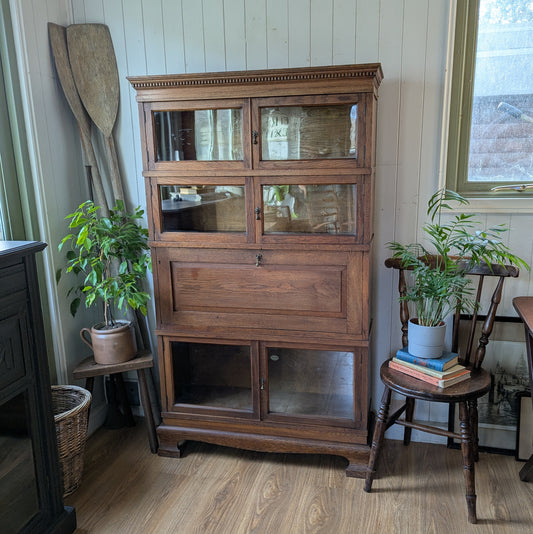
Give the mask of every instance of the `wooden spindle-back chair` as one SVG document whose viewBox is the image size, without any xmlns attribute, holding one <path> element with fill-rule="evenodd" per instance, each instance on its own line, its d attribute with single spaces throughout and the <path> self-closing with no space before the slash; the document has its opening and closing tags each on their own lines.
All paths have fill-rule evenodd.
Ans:
<svg viewBox="0 0 533 534">
<path fill-rule="evenodd" d="M 383 363 L 380 370 L 381 379 L 385 387 L 376 421 L 364 490 L 370 492 L 385 432 L 393 424 L 404 425 L 404 445 L 410 444 L 412 428 L 450 438 L 460 440 L 463 460 L 468 518 L 471 523 L 477 523 L 474 465 L 478 458 L 478 426 L 477 399 L 489 391 L 491 384 L 490 374 L 482 368 L 487 344 L 495 322 L 497 308 L 501 299 L 504 280 L 509 277 L 518 277 L 518 269 L 512 266 L 490 265 L 483 264 L 470 269 L 468 273 L 476 282 L 473 295 L 476 305 L 474 313 L 467 317 L 458 312 L 453 317 L 452 351 L 459 353 L 460 363 L 472 369 L 470 379 L 443 389 L 389 368 L 389 359 Z M 433 402 L 459 405 L 460 432 L 455 431 L 413 422 L 415 399 Z M 404 300 L 400 302 L 400 316 L 402 336 L 402 346 L 407 346 L 408 340 L 407 336 L 409 316 L 408 306 Z M 405 273 L 400 260 L 389 258 L 384 264 L 399 271 L 399 296 L 405 295 L 406 289 Z M 405 397 L 405 403 L 390 416 L 389 413 L 392 391 Z M 483 294 L 485 277 L 496 277 L 496 284 L 488 301 Z M 488 302 L 488 310 L 484 316 L 480 334 L 475 326 L 482 317 L 477 314 L 481 302 Z M 466 329 L 467 335 L 465 340 L 460 339 L 459 333 L 465 331 L 461 322 L 470 322 Z"/>
</svg>

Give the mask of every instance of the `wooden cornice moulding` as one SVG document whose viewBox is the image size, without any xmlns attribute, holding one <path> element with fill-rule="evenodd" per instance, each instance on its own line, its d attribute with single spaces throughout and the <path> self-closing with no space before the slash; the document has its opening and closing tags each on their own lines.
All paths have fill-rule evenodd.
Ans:
<svg viewBox="0 0 533 534">
<path fill-rule="evenodd" d="M 247 95 L 254 96 L 260 96 L 254 94 L 250 95 L 250 88 L 256 85 L 264 92 L 266 86 L 275 91 L 276 87 L 283 87 L 286 95 L 287 87 L 292 84 L 321 88 L 323 82 L 327 80 L 330 85 L 333 80 L 339 80 L 339 92 L 374 91 L 378 88 L 383 78 L 381 64 L 377 63 L 367 64 L 281 69 L 217 72 L 190 74 L 156 75 L 132 76 L 126 77 L 137 92 L 137 101 L 143 101 L 152 100 L 157 95 L 156 99 L 164 98 L 165 93 L 175 96 L 174 89 L 179 89 L 180 95 L 188 94 L 189 90 L 206 92 L 208 96 L 212 89 L 220 90 L 221 87 L 234 87 L 242 86 L 247 88 Z M 194 97 L 199 97 L 197 92 Z"/>
</svg>

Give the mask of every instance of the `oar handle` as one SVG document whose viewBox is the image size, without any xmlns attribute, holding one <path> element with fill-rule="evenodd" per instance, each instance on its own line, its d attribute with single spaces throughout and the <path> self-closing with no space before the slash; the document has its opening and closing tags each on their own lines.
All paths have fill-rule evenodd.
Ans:
<svg viewBox="0 0 533 534">
<path fill-rule="evenodd" d="M 90 166 L 96 204 L 101 208 L 100 214 L 106 217 L 109 215 L 109 209 L 101 176 L 99 170 L 92 143 L 90 136 L 86 132 L 78 122 L 82 146 L 85 156 L 86 164 Z"/>
<path fill-rule="evenodd" d="M 119 199 L 124 201 L 124 194 L 116 150 L 112 132 L 111 135 L 106 138 L 106 150 L 108 159 L 111 183 L 115 201 Z"/>
</svg>

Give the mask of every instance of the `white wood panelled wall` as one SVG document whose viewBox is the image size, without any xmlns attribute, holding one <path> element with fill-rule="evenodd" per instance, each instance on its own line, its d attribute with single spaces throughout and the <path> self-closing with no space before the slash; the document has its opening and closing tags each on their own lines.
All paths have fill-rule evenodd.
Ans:
<svg viewBox="0 0 533 534">
<path fill-rule="evenodd" d="M 412 241 L 420 237 L 427 199 L 438 188 L 442 170 L 441 154 L 446 128 L 445 114 L 450 50 L 455 0 L 46 0 L 11 0 L 18 30 L 22 73 L 26 80 L 27 118 L 36 155 L 34 165 L 41 202 L 40 220 L 44 238 L 55 244 L 63 231 L 63 217 L 86 194 L 74 122 L 59 89 L 50 60 L 46 23 L 104 23 L 110 27 L 119 69 L 121 104 L 115 134 L 123 173 L 127 180 L 127 196 L 132 205 L 145 205 L 137 105 L 126 76 L 131 75 L 255 69 L 372 62 L 381 62 L 385 77 L 379 92 L 373 281 L 374 344 L 373 349 L 373 406 L 382 394 L 378 370 L 382 361 L 400 344 L 395 281 L 382 263 L 388 254 L 385 244 L 390 240 Z M 533 209 L 527 206 L 505 212 L 497 205 L 490 205 L 481 216 L 487 223 L 504 222 L 513 230 L 508 236 L 515 251 L 533 263 L 532 241 Z M 524 272 L 519 280 L 508 283 L 502 313 L 514 315 L 510 301 L 515 294 L 533 294 L 531 275 Z M 58 341 L 58 364 L 68 372 L 77 361 L 76 351 L 69 353 L 64 347 L 71 336 L 65 329 L 73 324 L 67 321 Z M 57 294 L 51 273 L 49 283 L 58 322 L 66 318 L 66 305 Z M 432 413 L 422 405 L 415 416 L 420 419 L 444 419 L 446 414 Z M 53 273 L 60 259 L 52 249 L 49 253 L 49 272 Z"/>
</svg>

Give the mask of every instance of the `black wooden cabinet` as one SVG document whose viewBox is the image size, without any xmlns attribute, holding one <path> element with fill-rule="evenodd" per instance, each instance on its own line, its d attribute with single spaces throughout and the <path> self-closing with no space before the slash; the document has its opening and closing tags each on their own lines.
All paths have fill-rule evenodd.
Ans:
<svg viewBox="0 0 533 534">
<path fill-rule="evenodd" d="M 44 339 L 43 323 L 38 288 L 35 254 L 46 248 L 46 244 L 38 242 L 0 241 L 0 530 L 3 534 L 14 533 L 49 533 L 66 534 L 75 531 L 76 521 L 74 509 L 63 505 L 54 421 L 52 412 L 50 382 Z"/>
</svg>

